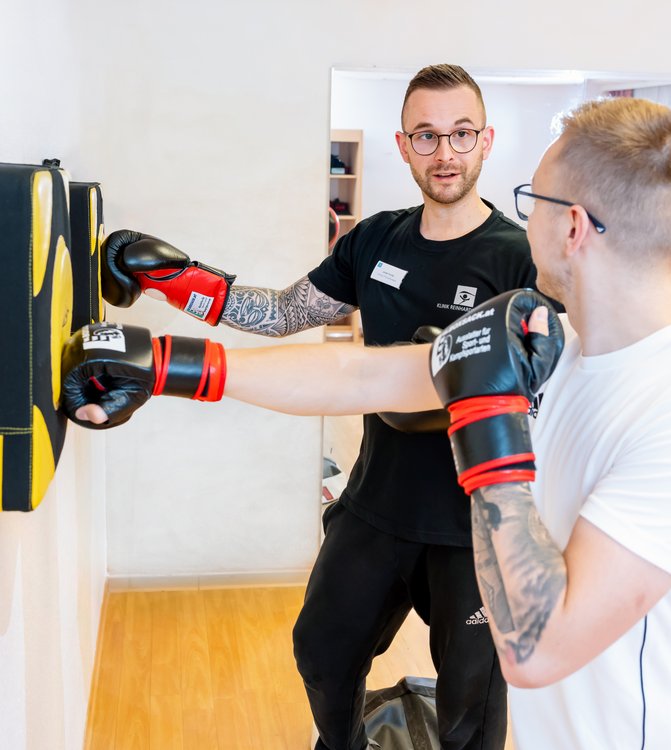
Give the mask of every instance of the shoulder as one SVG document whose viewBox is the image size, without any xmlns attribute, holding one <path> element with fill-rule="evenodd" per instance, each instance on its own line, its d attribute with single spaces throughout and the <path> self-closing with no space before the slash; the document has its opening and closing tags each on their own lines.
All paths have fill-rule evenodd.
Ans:
<svg viewBox="0 0 671 750">
<path fill-rule="evenodd" d="M 384 211 L 374 214 L 362 220 L 357 226 L 366 229 L 383 229 L 387 227 L 406 223 L 410 223 L 417 217 L 417 212 L 421 210 L 421 206 Z"/>
<path fill-rule="evenodd" d="M 515 238 L 528 247 L 528 242 L 526 229 L 521 226 L 501 212 L 497 210 L 497 214 L 496 219 L 498 223 L 498 227 L 499 231 L 507 233 L 511 238 Z"/>
<path fill-rule="evenodd" d="M 506 215 L 493 204 L 483 198 L 483 202 L 491 209 L 491 213 L 482 228 L 484 237 L 501 245 L 512 252 L 522 254 L 530 257 L 530 249 L 526 230 Z"/>
<path fill-rule="evenodd" d="M 379 212 L 361 220 L 336 243 L 334 253 L 350 252 L 359 254 L 363 252 L 374 252 L 380 243 L 389 244 L 394 244 L 405 241 L 413 232 L 418 224 L 418 212 L 422 207 L 410 208 Z"/>
<path fill-rule="evenodd" d="M 521 248 L 528 252 L 529 246 L 526 230 L 507 216 L 497 209 L 494 209 L 492 225 L 492 230 L 503 236 L 513 245 Z"/>
</svg>

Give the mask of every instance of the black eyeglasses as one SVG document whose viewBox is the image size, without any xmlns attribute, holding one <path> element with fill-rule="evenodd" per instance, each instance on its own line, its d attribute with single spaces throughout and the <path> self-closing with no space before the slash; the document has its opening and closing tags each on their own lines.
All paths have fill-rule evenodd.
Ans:
<svg viewBox="0 0 671 750">
<path fill-rule="evenodd" d="M 441 138 L 447 138 L 452 149 L 457 153 L 468 153 L 474 149 L 477 143 L 478 137 L 482 130 L 468 129 L 462 128 L 447 134 L 437 134 L 430 131 L 419 131 L 411 133 L 403 132 L 410 140 L 413 150 L 419 155 L 431 155 L 437 151 Z"/>
<path fill-rule="evenodd" d="M 514 188 L 515 202 L 516 211 L 520 219 L 527 222 L 533 209 L 535 200 L 543 200 L 553 203 L 570 207 L 577 203 L 568 201 L 533 193 L 526 188 L 532 188 L 532 184 L 524 184 Z M 590 213 L 586 211 L 586 214 L 598 233 L 604 233 L 606 230 L 606 226 Z"/>
</svg>

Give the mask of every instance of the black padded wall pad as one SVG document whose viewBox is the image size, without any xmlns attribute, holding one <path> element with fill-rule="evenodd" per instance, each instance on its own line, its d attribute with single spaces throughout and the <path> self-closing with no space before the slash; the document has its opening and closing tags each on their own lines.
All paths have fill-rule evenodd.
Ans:
<svg viewBox="0 0 671 750">
<path fill-rule="evenodd" d="M 70 238 L 67 177 L 59 169 L 30 165 L 0 164 L 0 255 L 3 271 L 0 277 L 0 442 L 0 510 L 32 511 L 38 506 L 52 479 L 63 446 L 67 422 L 63 414 L 58 410 L 61 385 L 60 361 L 63 344 L 70 334 L 72 317 L 72 270 L 69 250 Z"/>
<path fill-rule="evenodd" d="M 100 245 L 102 241 L 104 229 L 103 220 L 103 201 L 101 188 L 98 183 L 80 182 L 70 182 L 71 253 L 74 284 L 73 315 L 72 327 L 73 332 L 88 324 L 99 322 L 104 318 L 104 309 L 101 291 L 100 274 Z"/>
</svg>

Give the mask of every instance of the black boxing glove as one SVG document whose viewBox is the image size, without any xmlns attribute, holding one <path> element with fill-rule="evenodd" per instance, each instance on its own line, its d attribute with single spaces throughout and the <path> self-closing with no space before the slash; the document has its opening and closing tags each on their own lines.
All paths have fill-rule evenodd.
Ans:
<svg viewBox="0 0 671 750">
<path fill-rule="evenodd" d="M 389 426 L 402 432 L 411 433 L 444 432 L 449 426 L 449 415 L 445 408 L 418 412 L 403 413 L 399 412 L 381 412 L 377 415 Z M 415 344 L 422 343 L 432 343 L 441 332 L 441 328 L 434 326 L 421 326 L 414 333 L 409 343 Z"/>
<path fill-rule="evenodd" d="M 85 326 L 74 334 L 66 343 L 62 355 L 62 407 L 68 418 L 80 425 L 93 429 L 106 429 L 124 423 L 153 395 L 170 395 L 205 401 L 219 401 L 223 395 L 226 373 L 226 360 L 223 346 L 206 339 L 165 336 L 153 339 L 148 329 L 104 322 Z M 79 408 L 90 403 L 99 404 L 108 416 L 108 421 L 102 424 L 77 419 L 75 415 Z"/>
<path fill-rule="evenodd" d="M 535 477 L 535 461 L 528 424 L 529 402 L 554 369 L 563 348 L 564 338 L 562 326 L 550 302 L 537 292 L 530 290 L 517 290 L 502 294 L 478 306 L 446 328 L 434 342 L 431 352 L 431 374 L 438 394 L 450 415 L 449 435 L 460 484 L 468 494 L 480 487 L 503 482 L 533 481 Z M 527 321 L 533 310 L 544 305 L 548 310 L 549 336 L 528 332 Z"/>
<path fill-rule="evenodd" d="M 119 230 L 110 234 L 102 243 L 101 283 L 103 296 L 110 304 L 120 307 L 128 307 L 136 301 L 142 292 L 168 303 L 212 325 L 217 325 L 224 309 L 230 288 L 236 277 L 198 262 L 190 260 L 189 256 L 173 246 L 152 236 L 130 230 Z"/>
</svg>

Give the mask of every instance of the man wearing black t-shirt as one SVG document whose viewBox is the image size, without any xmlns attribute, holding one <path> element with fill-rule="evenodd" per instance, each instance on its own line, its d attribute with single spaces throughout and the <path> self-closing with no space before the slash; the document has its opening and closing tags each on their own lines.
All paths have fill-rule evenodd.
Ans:
<svg viewBox="0 0 671 750">
<path fill-rule="evenodd" d="M 445 428 L 429 431 L 421 413 L 400 431 L 376 414 L 365 415 L 361 451 L 341 498 L 324 513 L 325 537 L 308 584 L 305 602 L 294 630 L 295 655 L 320 737 L 314 750 L 365 750 L 368 746 L 363 719 L 365 683 L 373 658 L 386 650 L 412 607 L 430 627 L 430 650 L 438 674 L 436 700 L 441 747 L 456 750 L 503 750 L 506 732 L 506 691 L 482 605 L 474 570 L 468 498 L 458 485 Z M 132 303 L 141 288 L 209 321 L 268 336 L 283 336 L 338 320 L 359 307 L 365 344 L 375 346 L 410 341 L 420 325 L 444 328 L 473 307 L 506 290 L 535 286 L 535 276 L 525 232 L 477 194 L 477 179 L 493 145 L 494 131 L 488 124 L 480 90 L 468 73 L 458 66 L 440 65 L 423 68 L 409 84 L 402 110 L 402 131 L 395 133 L 398 147 L 423 195 L 423 206 L 380 213 L 362 221 L 336 243 L 332 253 L 316 269 L 283 291 L 230 285 L 233 278 L 205 267 L 189 265 L 190 274 L 220 273 L 216 283 L 224 285 L 223 311 L 194 312 L 192 286 L 185 295 L 174 272 L 161 278 L 156 269 L 169 269 L 180 251 L 145 235 L 114 233 L 107 239 L 103 283 L 111 304 Z M 154 273 L 141 280 L 132 273 L 144 270 Z"/>
<path fill-rule="evenodd" d="M 294 632 L 295 653 L 320 735 L 316 750 L 361 750 L 367 746 L 361 719 L 365 680 L 374 656 L 386 650 L 412 606 L 430 627 L 430 651 L 438 674 L 436 699 L 441 747 L 503 749 L 506 731 L 506 690 L 484 615 L 473 567 L 469 501 L 458 483 L 445 430 L 422 432 L 422 415 L 417 415 L 417 432 L 401 432 L 375 414 L 365 415 L 361 451 L 340 501 L 324 513 L 325 539 L 308 586 L 305 603 Z M 420 325 L 447 326 L 477 304 L 506 290 L 534 285 L 535 276 L 525 232 L 478 195 L 476 184 L 483 161 L 490 153 L 494 135 L 486 120 L 479 88 L 465 72 L 452 66 L 436 66 L 421 71 L 409 85 L 402 113 L 402 131 L 396 134 L 398 146 L 424 196 L 423 206 L 378 214 L 361 222 L 337 243 L 331 255 L 307 276 L 313 287 L 333 299 L 360 308 L 365 345 L 386 345 L 409 340 Z"/>
</svg>

